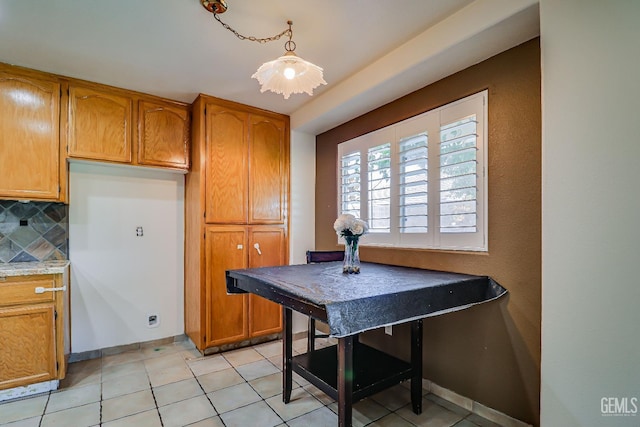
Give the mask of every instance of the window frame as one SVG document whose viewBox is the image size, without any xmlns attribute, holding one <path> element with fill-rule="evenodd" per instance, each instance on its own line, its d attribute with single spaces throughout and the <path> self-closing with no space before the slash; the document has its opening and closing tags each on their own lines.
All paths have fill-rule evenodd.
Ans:
<svg viewBox="0 0 640 427">
<path fill-rule="evenodd" d="M 390 142 L 391 157 L 390 162 L 390 227 L 388 233 L 371 232 L 361 238 L 361 245 L 387 247 L 488 252 L 488 149 L 487 145 L 488 131 L 488 89 L 418 115 L 338 144 L 337 171 L 337 184 L 338 214 L 342 213 L 342 156 L 360 152 L 360 215 L 355 215 L 369 222 L 368 177 L 368 149 Z M 475 114 L 476 118 L 476 171 L 475 175 L 476 189 L 476 232 L 440 232 L 440 153 L 441 131 L 444 126 Z M 428 231 L 424 233 L 414 233 L 400 232 L 400 171 L 399 146 L 402 139 L 427 131 L 428 221 Z"/>
</svg>

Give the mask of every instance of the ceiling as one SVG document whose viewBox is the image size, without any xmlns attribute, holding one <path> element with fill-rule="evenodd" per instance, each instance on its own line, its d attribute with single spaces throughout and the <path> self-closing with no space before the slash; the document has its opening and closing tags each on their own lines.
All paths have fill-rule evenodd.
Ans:
<svg viewBox="0 0 640 427">
<path fill-rule="evenodd" d="M 284 39 L 266 44 L 240 40 L 222 26 L 195 0 L 1 0 L 0 5 L 0 62 L 8 63 L 129 89 L 191 103 L 199 92 L 291 115 L 292 129 L 317 134 L 426 85 L 539 35 L 538 4 L 537 0 L 248 0 L 227 0 L 229 10 L 219 18 L 245 36 L 270 37 L 287 28 L 286 21 L 293 20 L 293 34 L 299 56 L 324 68 L 324 77 L 328 84 L 315 89 L 313 98 L 303 94 L 292 95 L 288 100 L 272 92 L 260 93 L 258 82 L 250 77 L 262 63 L 276 58 L 284 52 Z"/>
</svg>

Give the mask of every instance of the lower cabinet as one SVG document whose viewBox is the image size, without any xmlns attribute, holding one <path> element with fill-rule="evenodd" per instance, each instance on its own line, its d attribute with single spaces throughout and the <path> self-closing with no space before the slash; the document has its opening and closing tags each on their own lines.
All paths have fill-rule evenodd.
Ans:
<svg viewBox="0 0 640 427">
<path fill-rule="evenodd" d="M 285 264 L 285 237 L 283 228 L 262 226 L 264 227 L 249 227 L 249 268 L 276 266 Z M 282 309 L 280 305 L 253 294 L 249 294 L 248 298 L 249 310 L 249 336 L 253 337 L 281 332 L 282 327 Z"/>
<path fill-rule="evenodd" d="M 279 305 L 254 295 L 242 294 L 228 295 L 226 291 L 226 270 L 269 266 L 284 265 L 286 261 L 286 244 L 285 228 L 277 226 L 242 226 L 207 226 L 205 241 L 206 273 L 205 296 L 206 300 L 205 315 L 205 330 L 204 347 L 212 347 L 244 341 L 253 338 L 280 332 L 282 327 L 281 309 Z"/>
<path fill-rule="evenodd" d="M 68 307 L 66 301 L 67 293 L 63 291 L 35 293 L 36 288 L 52 289 L 64 287 L 63 274 L 45 275 L 0 277 L 0 353 L 0 390 L 64 378 L 66 370 L 65 356 L 67 344 L 65 338 L 65 312 Z"/>
</svg>

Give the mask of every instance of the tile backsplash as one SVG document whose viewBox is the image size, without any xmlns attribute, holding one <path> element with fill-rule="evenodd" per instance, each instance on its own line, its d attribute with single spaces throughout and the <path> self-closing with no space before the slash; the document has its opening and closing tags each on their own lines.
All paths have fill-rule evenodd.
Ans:
<svg viewBox="0 0 640 427">
<path fill-rule="evenodd" d="M 61 203 L 4 201 L 0 199 L 0 262 L 20 262 L 68 259 L 68 206 Z"/>
</svg>

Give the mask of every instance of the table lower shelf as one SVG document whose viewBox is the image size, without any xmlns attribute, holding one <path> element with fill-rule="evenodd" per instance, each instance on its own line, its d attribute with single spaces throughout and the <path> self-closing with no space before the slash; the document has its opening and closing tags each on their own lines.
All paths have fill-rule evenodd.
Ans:
<svg viewBox="0 0 640 427">
<path fill-rule="evenodd" d="M 383 352 L 363 344 L 359 343 L 353 346 L 353 363 L 354 371 L 352 400 L 355 402 L 411 378 L 412 374 L 412 365 Z M 338 370 L 337 361 L 337 346 L 331 346 L 293 357 L 292 362 L 292 370 L 320 389 L 333 399 L 338 400 L 337 383 Z"/>
</svg>

